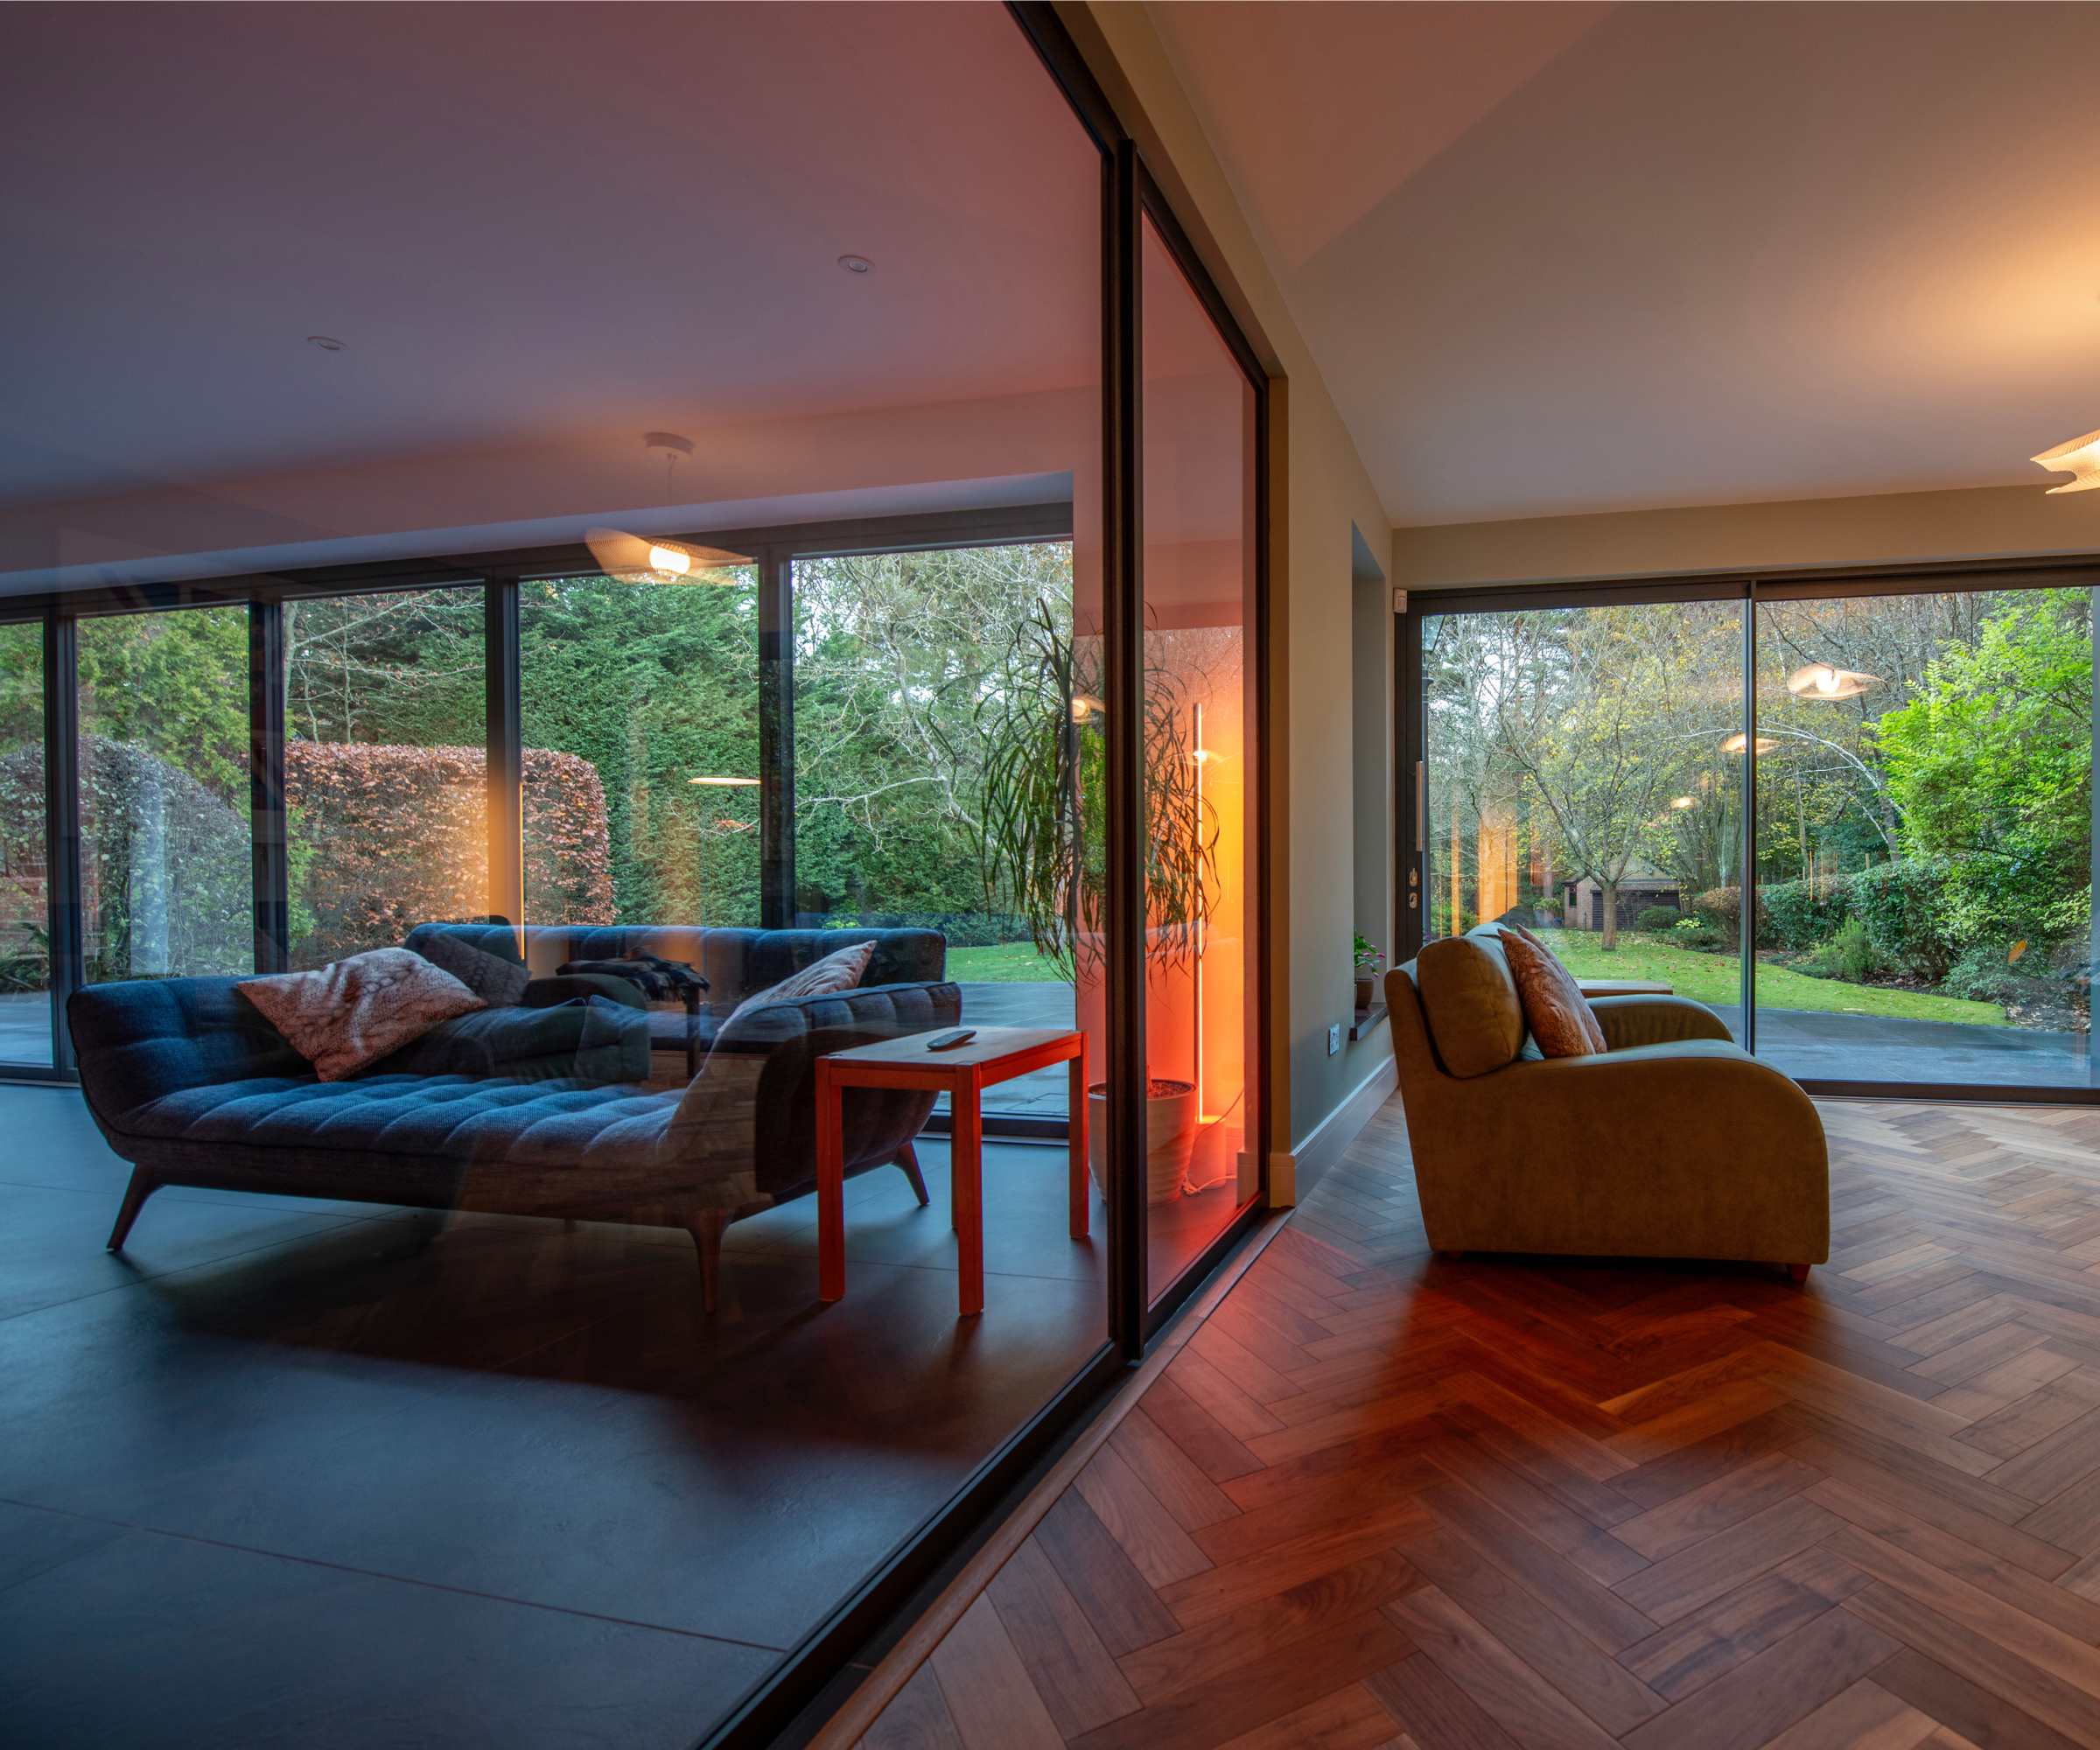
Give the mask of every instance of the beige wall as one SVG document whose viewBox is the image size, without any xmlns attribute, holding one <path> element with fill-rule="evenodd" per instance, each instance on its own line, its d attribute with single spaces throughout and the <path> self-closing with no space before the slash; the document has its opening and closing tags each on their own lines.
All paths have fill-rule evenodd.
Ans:
<svg viewBox="0 0 2100 1750">
<path fill-rule="evenodd" d="M 1408 588 L 1654 576 L 1717 571 L 2094 552 L 2100 550 L 2100 493 L 2051 495 L 2048 478 L 2037 471 L 2034 484 L 2012 486 L 1669 509 L 1396 528 L 1392 535 L 1394 581 Z"/>
<path fill-rule="evenodd" d="M 1391 1055 L 1385 1029 L 1329 1058 L 1326 1030 L 1339 1020 L 1346 1032 L 1352 1005 L 1355 829 L 1352 805 L 1352 522 L 1368 533 L 1390 526 L 1374 489 L 1190 102 L 1144 7 L 1127 0 L 1074 4 L 1057 8 L 1205 260 L 1228 282 L 1227 295 L 1271 374 L 1270 704 L 1273 916 L 1282 928 L 1272 948 L 1277 989 L 1270 1037 L 1276 1068 L 1272 1138 L 1280 1150 L 1301 1143 Z M 1285 1192 L 1292 1164 L 1284 1161 L 1275 1188 Z"/>
</svg>

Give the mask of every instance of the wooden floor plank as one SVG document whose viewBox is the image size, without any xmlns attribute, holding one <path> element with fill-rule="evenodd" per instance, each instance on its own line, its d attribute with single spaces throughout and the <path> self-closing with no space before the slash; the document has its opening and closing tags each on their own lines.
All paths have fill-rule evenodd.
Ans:
<svg viewBox="0 0 2100 1750">
<path fill-rule="evenodd" d="M 1763 1268 L 1558 1259 L 1432 1259 L 1412 1194 L 1408 1140 L 1396 1105 L 1382 1112 L 1161 1375 L 858 1743 L 867 1750 L 2100 1750 L 2100 1113 L 1884 1102 L 1827 1106 L 1836 1247 L 1830 1266 L 1798 1290 Z"/>
</svg>

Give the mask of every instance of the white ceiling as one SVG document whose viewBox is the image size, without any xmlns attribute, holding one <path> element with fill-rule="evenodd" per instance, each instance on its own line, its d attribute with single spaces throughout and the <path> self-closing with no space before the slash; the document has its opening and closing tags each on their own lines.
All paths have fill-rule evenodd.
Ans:
<svg viewBox="0 0 2100 1750">
<path fill-rule="evenodd" d="M 1098 157 L 1003 6 L 975 4 L 1 5 L 0 230 L 10 262 L 0 298 L 0 506 L 95 500 L 522 447 L 600 450 L 635 472 L 638 501 L 662 503 L 667 474 L 640 434 L 1030 395 L 1094 382 L 1098 374 Z M 738 494 L 808 490 L 790 468 Z M 835 265 L 848 252 L 877 263 L 864 278 Z M 307 344 L 318 332 L 347 343 L 336 354 Z"/>
<path fill-rule="evenodd" d="M 1152 0 L 1151 9 L 1394 522 L 1418 524 L 1670 506 L 2048 482 L 2026 457 L 2100 424 L 2100 181 L 2092 169 L 2100 5 L 2050 4 L 1327 4 Z"/>
</svg>

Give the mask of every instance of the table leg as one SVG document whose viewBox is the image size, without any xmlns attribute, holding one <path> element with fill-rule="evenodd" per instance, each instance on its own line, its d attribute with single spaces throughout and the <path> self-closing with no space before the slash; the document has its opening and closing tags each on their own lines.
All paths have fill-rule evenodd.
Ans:
<svg viewBox="0 0 2100 1750">
<path fill-rule="evenodd" d="M 957 1074 L 951 1089 L 951 1200 L 958 1245 L 959 1270 L 959 1316 L 970 1317 L 982 1312 L 984 1298 L 981 1166 L 980 1088 L 974 1071 L 965 1069 Z"/>
<path fill-rule="evenodd" d="M 1069 1235 L 1074 1239 L 1088 1238 L 1089 1230 L 1088 1147 L 1085 1036 L 1081 1036 L 1078 1053 L 1068 1062 L 1069 1080 L 1068 1160 Z"/>
<path fill-rule="evenodd" d="M 819 1298 L 829 1303 L 841 1299 L 844 1292 L 845 1264 L 844 1252 L 842 1088 L 833 1080 L 830 1063 L 820 1056 L 816 1065 L 816 1130 L 819 1227 Z"/>
</svg>

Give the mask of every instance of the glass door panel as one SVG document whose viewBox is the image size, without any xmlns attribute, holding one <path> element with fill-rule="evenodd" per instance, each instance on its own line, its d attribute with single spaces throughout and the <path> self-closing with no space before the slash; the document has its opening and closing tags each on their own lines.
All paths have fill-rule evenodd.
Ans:
<svg viewBox="0 0 2100 1750">
<path fill-rule="evenodd" d="M 986 872 L 1026 865 L 1017 852 L 1028 829 L 1026 752 L 1072 741 L 1072 704 L 1063 674 L 1073 640 L 1073 547 L 1063 541 L 930 551 L 807 557 L 794 564 L 795 874 L 800 928 L 931 928 L 947 938 L 946 976 L 961 985 L 965 1024 L 1072 1029 L 1076 1013 L 1068 932 L 1032 923 L 1026 894 L 1005 891 Z M 1054 1138 L 1067 1131 L 1069 1107 L 1068 1074 L 1061 1065 L 985 1089 L 982 1109 L 997 1130 Z"/>
<path fill-rule="evenodd" d="M 705 570 L 704 582 L 657 584 L 595 576 L 529 581 L 520 585 L 526 920 L 530 925 L 759 926 L 760 914 L 757 578 L 750 565 Z"/>
<path fill-rule="evenodd" d="M 249 973 L 254 970 L 253 856 L 248 768 L 248 612 L 244 606 L 84 620 L 79 625 L 79 753 L 84 959 L 87 982 Z"/>
<path fill-rule="evenodd" d="M 0 626 L 0 1063 L 49 1068 L 52 1063 L 49 925 L 46 898 L 46 806 L 44 779 L 42 628 L 40 624 Z"/>
<path fill-rule="evenodd" d="M 488 914 L 484 594 L 480 586 L 290 600 L 284 605 L 287 833 L 290 899 L 290 970 L 310 970 L 368 949 L 399 945 L 419 922 L 472 918 Z"/>
<path fill-rule="evenodd" d="M 1255 822 L 1256 712 L 1250 634 L 1254 614 L 1254 391 L 1148 219 L 1142 258 L 1144 397 L 1144 696 L 1149 1259 L 1152 1293 L 1159 1295 L 1259 1190 L 1256 1094 Z"/>
<path fill-rule="evenodd" d="M 1658 983 L 1713 1008 L 1740 1038 L 1740 942 L 1729 920 L 1740 914 L 1742 620 L 1738 602 L 1632 605 L 1425 617 L 1421 632 L 1425 722 L 1425 939 L 1465 933 L 1485 921 L 1522 925 L 1540 933 L 1579 978 Z"/>
<path fill-rule="evenodd" d="M 2095 959 L 2091 909 L 2092 592 L 2071 588 L 1760 603 L 1758 613 L 1757 1052 L 1797 1079 L 2035 1087 L 2090 1085 L 2089 971 Z"/>
</svg>

